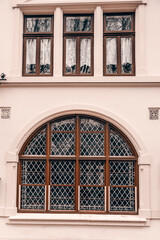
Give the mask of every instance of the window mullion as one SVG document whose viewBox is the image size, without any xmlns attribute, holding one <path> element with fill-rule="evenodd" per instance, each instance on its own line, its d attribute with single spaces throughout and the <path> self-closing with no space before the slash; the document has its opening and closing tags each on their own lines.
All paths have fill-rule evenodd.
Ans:
<svg viewBox="0 0 160 240">
<path fill-rule="evenodd" d="M 78 190 L 79 184 L 79 160 L 80 146 L 80 142 L 79 138 L 80 140 L 79 131 L 79 116 L 77 116 L 76 119 L 76 127 L 75 131 L 76 129 L 75 135 L 76 133 L 76 162 L 75 177 L 75 210 L 78 211 L 79 209 L 78 210 L 79 204 L 78 205 L 79 200 L 79 188 Z"/>
<path fill-rule="evenodd" d="M 117 38 L 117 74 L 120 75 L 121 73 L 121 38 L 119 35 Z"/>
<path fill-rule="evenodd" d="M 40 38 L 39 36 L 36 40 L 36 75 L 39 75 L 40 73 Z"/>
<path fill-rule="evenodd" d="M 109 165 L 109 141 L 110 143 L 109 138 L 109 128 L 108 124 L 106 124 L 105 129 L 105 146 L 106 162 L 105 176 L 106 180 L 106 190 L 105 188 L 106 194 L 105 192 L 106 196 L 106 211 L 108 212 L 109 199 L 108 195 L 109 193 L 108 191 L 110 183 L 110 173 L 109 168 L 110 170 Z"/>
<path fill-rule="evenodd" d="M 76 37 L 76 74 L 80 74 L 80 37 Z"/>
<path fill-rule="evenodd" d="M 46 162 L 45 177 L 46 193 L 46 211 L 50 210 L 48 208 L 48 202 L 50 201 L 49 197 L 50 195 L 49 190 L 50 192 L 50 188 L 48 187 L 50 184 L 50 165 L 49 161 L 50 151 L 50 142 L 51 134 L 50 125 L 48 122 L 47 126 L 47 130 L 46 145 Z"/>
</svg>

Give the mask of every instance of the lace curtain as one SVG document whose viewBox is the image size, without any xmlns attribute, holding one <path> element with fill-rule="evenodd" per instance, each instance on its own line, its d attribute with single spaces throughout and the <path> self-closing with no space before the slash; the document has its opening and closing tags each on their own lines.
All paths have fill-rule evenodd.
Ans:
<svg viewBox="0 0 160 240">
<path fill-rule="evenodd" d="M 50 62 L 51 46 L 51 40 L 49 39 L 41 39 L 41 43 L 40 56 L 40 72 L 43 73 L 50 73 Z"/>
<path fill-rule="evenodd" d="M 132 39 L 130 38 L 121 38 L 121 63 L 122 73 L 130 73 L 132 70 Z"/>
<path fill-rule="evenodd" d="M 26 73 L 35 73 L 36 71 L 36 39 L 27 39 L 26 42 Z"/>
<path fill-rule="evenodd" d="M 107 38 L 106 41 L 106 55 L 107 69 L 107 73 L 116 73 L 117 71 L 117 42 L 116 38 Z"/>
</svg>

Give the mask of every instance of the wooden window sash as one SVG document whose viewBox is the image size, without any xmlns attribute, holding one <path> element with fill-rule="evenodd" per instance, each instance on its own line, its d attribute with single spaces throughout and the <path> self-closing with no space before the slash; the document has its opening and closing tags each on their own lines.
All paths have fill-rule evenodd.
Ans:
<svg viewBox="0 0 160 240">
<path fill-rule="evenodd" d="M 24 18 L 24 25 L 23 30 L 24 28 L 23 41 L 23 62 L 22 75 L 25 76 L 31 77 L 38 76 L 46 77 L 49 76 L 53 76 L 53 16 L 51 15 L 25 15 Z M 40 17 L 50 17 L 51 19 L 51 31 L 49 32 L 27 32 L 26 30 L 26 26 L 27 18 L 29 17 L 33 18 Z M 48 74 L 40 73 L 40 43 L 41 39 L 49 39 L 51 40 L 50 53 L 50 73 Z M 26 39 L 36 39 L 36 72 L 34 73 L 26 73 L 26 53 L 27 55 L 26 48 Z"/>
<path fill-rule="evenodd" d="M 104 16 L 103 32 L 104 44 L 104 48 L 103 61 L 104 65 L 103 70 L 103 75 L 106 76 L 134 76 L 135 74 L 135 17 L 134 13 L 105 13 Z M 132 69 L 131 73 L 121 73 L 121 38 L 128 38 L 126 37 L 130 37 L 132 42 Z M 107 73 L 106 70 L 106 54 L 107 56 L 106 49 L 106 39 L 109 38 L 117 38 L 117 73 Z M 113 31 L 107 31 L 106 28 L 106 16 L 120 16 L 122 15 L 126 15 L 124 16 L 131 15 L 131 30 Z"/>
<path fill-rule="evenodd" d="M 71 212 L 80 213 L 102 213 L 121 214 L 119 213 L 126 214 L 137 214 L 137 211 L 133 212 L 134 211 L 126 211 L 128 212 L 122 211 L 123 212 L 117 211 L 110 211 L 108 207 L 109 205 L 108 191 L 109 187 L 113 187 L 110 183 L 110 173 L 109 168 L 110 170 L 109 163 L 111 161 L 116 161 L 120 162 L 126 161 L 130 161 L 134 162 L 134 170 L 135 174 L 134 181 L 134 186 L 122 185 L 120 187 L 137 187 L 137 199 L 134 200 L 137 201 L 137 207 L 139 203 L 138 200 L 138 170 L 137 157 L 134 153 L 134 156 L 109 156 L 110 149 L 109 138 L 109 128 L 110 124 L 104 123 L 105 128 L 104 131 L 98 131 L 100 132 L 104 132 L 105 138 L 104 144 L 105 146 L 105 156 L 80 156 L 80 119 L 81 115 L 75 116 L 75 156 L 50 156 L 51 142 L 51 126 L 52 122 L 47 122 L 46 135 L 46 156 L 30 156 L 20 155 L 20 160 L 18 164 L 18 173 L 19 171 L 18 177 L 17 200 L 17 207 L 20 204 L 19 199 L 21 197 L 19 191 L 19 186 L 45 186 L 46 196 L 46 204 L 45 209 L 41 210 L 31 209 L 18 209 L 18 212 L 56 212 L 56 213 L 60 212 L 67 213 Z M 105 195 L 105 211 L 81 210 L 79 208 L 79 190 L 81 186 L 90 187 L 104 187 Z M 50 186 L 75 186 L 75 210 L 51 210 L 50 207 L 50 191 L 49 193 Z M 80 184 L 80 161 L 104 161 L 104 184 L 100 185 L 86 185 Z M 74 184 L 51 184 L 51 161 L 55 160 L 63 160 L 67 161 L 71 160 L 75 161 L 75 180 Z M 29 161 L 36 160 L 46 160 L 45 177 L 45 184 L 21 184 L 22 174 L 22 160 L 31 160 Z M 123 136 L 130 146 L 133 145 L 129 142 L 128 142 L 127 138 Z M 30 142 L 28 140 L 25 146 Z M 85 131 L 90 133 L 93 131 Z M 40 132 L 42 128 L 37 132 Z M 37 133 L 35 130 L 35 136 Z M 133 149 L 131 146 L 131 152 Z M 118 187 L 117 184 L 115 187 Z M 28 139 L 32 139 L 31 137 Z M 25 149 L 25 147 L 22 148 Z"/>
</svg>

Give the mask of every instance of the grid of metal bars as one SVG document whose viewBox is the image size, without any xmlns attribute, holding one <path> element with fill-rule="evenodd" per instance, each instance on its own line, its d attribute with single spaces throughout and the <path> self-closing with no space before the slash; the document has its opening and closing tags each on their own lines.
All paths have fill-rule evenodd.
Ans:
<svg viewBox="0 0 160 240">
<path fill-rule="evenodd" d="M 20 212 L 82 212 L 98 213 L 102 212 L 111 213 L 120 212 L 137 214 L 137 193 L 138 181 L 137 176 L 138 172 L 137 167 L 137 157 L 134 149 L 127 138 L 117 129 L 108 123 L 98 119 L 94 119 L 88 116 L 76 115 L 75 116 L 67 117 L 50 122 L 44 127 L 30 138 L 23 147 L 20 155 L 18 183 L 19 187 L 19 199 L 18 204 Z"/>
</svg>

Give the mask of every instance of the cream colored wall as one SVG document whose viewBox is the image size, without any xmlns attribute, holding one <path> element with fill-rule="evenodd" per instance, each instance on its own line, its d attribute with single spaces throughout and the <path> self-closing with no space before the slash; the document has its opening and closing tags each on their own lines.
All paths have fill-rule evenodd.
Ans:
<svg viewBox="0 0 160 240">
<path fill-rule="evenodd" d="M 160 50 L 160 33 L 159 28 L 160 16 L 159 12 L 160 6 L 160 0 L 148 0 L 146 5 L 140 5 L 136 11 L 136 66 L 137 72 L 135 77 L 103 77 L 102 58 L 102 53 L 103 49 L 101 43 L 103 30 L 101 26 L 103 12 L 101 7 L 95 8 L 95 44 L 94 48 L 95 58 L 95 76 L 87 78 L 75 77 L 62 77 L 62 12 L 60 8 L 54 9 L 55 21 L 60 22 L 59 25 L 55 24 L 55 40 L 56 48 L 54 54 L 55 58 L 54 65 L 54 77 L 42 78 L 38 77 L 30 78 L 21 76 L 22 62 L 22 40 L 23 18 L 22 13 L 19 8 L 12 9 L 12 4 L 20 3 L 24 1 L 1 0 L 0 5 L 0 73 L 3 72 L 7 75 L 7 83 L 20 82 L 88 82 L 144 82 L 143 87 L 129 87 L 99 86 L 95 87 L 91 84 L 86 87 L 78 85 L 70 86 L 62 86 L 26 87 L 0 85 L 0 107 L 11 107 L 11 115 L 10 119 L 0 119 L 0 230 L 0 239 L 74 239 L 78 240 L 83 239 L 96 239 L 116 240 L 133 239 L 158 240 L 160 232 L 159 228 L 160 220 L 160 154 L 159 142 L 160 130 L 159 120 L 150 121 L 148 107 L 160 107 L 160 91 L 159 87 L 150 87 L 145 86 L 145 82 L 160 82 L 159 54 Z M 138 217 L 145 219 L 152 219 L 146 223 L 150 227 L 131 227 L 109 226 L 110 220 L 108 226 L 89 226 L 89 221 L 85 223 L 87 226 L 71 226 L 55 225 L 50 221 L 53 225 L 47 224 L 30 226 L 25 221 L 25 225 L 9 225 L 8 216 L 14 216 L 16 213 L 16 184 L 18 153 L 21 145 L 31 131 L 48 117 L 63 111 L 76 110 L 74 109 L 93 111 L 111 119 L 115 123 L 119 124 L 135 145 L 140 156 L 139 160 L 140 176 L 140 212 Z M 25 1 L 29 3 L 33 1 Z M 78 0 L 76 2 L 82 2 Z"/>
</svg>

